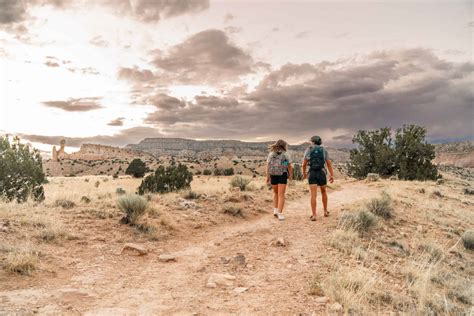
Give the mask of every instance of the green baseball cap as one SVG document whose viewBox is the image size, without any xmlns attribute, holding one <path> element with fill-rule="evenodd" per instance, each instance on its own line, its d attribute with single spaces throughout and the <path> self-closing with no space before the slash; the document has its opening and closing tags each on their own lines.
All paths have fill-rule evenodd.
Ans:
<svg viewBox="0 0 474 316">
<path fill-rule="evenodd" d="M 310 141 L 314 143 L 318 143 L 322 142 L 321 137 L 317 136 L 312 136 L 310 140 Z"/>
</svg>

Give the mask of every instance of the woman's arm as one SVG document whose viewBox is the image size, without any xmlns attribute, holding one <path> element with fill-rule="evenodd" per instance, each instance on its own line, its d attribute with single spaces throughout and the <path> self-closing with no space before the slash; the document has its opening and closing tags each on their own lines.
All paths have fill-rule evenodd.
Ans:
<svg viewBox="0 0 474 316">
<path fill-rule="evenodd" d="M 292 163 L 289 163 L 288 166 L 288 179 L 291 180 L 293 179 L 293 168 Z"/>
<path fill-rule="evenodd" d="M 266 182 L 269 183 L 270 183 L 269 167 L 269 163 L 267 161 L 266 170 Z"/>
</svg>

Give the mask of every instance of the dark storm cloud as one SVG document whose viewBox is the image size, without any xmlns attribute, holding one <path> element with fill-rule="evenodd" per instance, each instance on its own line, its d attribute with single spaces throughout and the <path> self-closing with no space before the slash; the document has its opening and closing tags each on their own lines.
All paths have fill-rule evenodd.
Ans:
<svg viewBox="0 0 474 316">
<path fill-rule="evenodd" d="M 113 120 L 106 125 L 113 126 L 123 126 L 123 120 L 126 118 L 122 117 L 120 117 L 118 118 Z"/>
<path fill-rule="evenodd" d="M 0 24 L 8 24 L 17 22 L 21 22 L 26 16 L 26 5 L 24 1 L 14 0 L 0 0 Z"/>
<path fill-rule="evenodd" d="M 110 136 L 104 135 L 100 135 L 89 137 L 74 137 L 54 136 L 50 136 L 26 134 L 17 134 L 23 139 L 33 142 L 44 143 L 42 144 L 58 145 L 61 139 L 66 139 L 66 146 L 78 147 L 86 143 L 91 143 L 108 145 L 113 146 L 122 146 L 128 144 L 136 143 L 147 137 L 163 137 L 156 129 L 148 127 L 135 127 L 133 128 L 125 129 L 114 135 Z"/>
<path fill-rule="evenodd" d="M 164 18 L 177 16 L 192 13 L 197 13 L 206 9 L 209 7 L 209 0 L 194 0 L 190 1 L 186 0 L 156 0 L 152 1 L 148 0 L 138 0 L 134 1 L 126 0 L 110 0 L 105 2 L 105 4 L 113 8 L 119 13 L 129 15 L 136 19 L 145 22 L 156 22 Z"/>
<path fill-rule="evenodd" d="M 98 109 L 102 107 L 98 101 L 102 98 L 94 97 L 89 98 L 83 98 L 69 99 L 65 101 L 48 101 L 42 102 L 43 106 L 61 109 L 65 111 L 74 112 L 82 112 L 94 110 Z"/>
<path fill-rule="evenodd" d="M 420 49 L 376 52 L 356 62 L 352 60 L 314 64 L 286 65 L 266 76 L 254 91 L 236 98 L 209 96 L 197 96 L 193 101 L 173 107 L 161 107 L 146 118 L 146 122 L 158 126 L 171 135 L 199 138 L 220 138 L 287 137 L 298 140 L 322 130 L 333 139 L 328 140 L 333 145 L 348 145 L 352 134 L 361 129 L 369 129 L 387 126 L 399 127 L 404 124 L 414 123 L 426 126 L 432 138 L 447 137 L 463 137 L 472 135 L 472 105 L 474 101 L 471 84 L 474 67 L 473 63 L 460 63 L 448 62 L 438 58 L 431 51 Z"/>
<path fill-rule="evenodd" d="M 226 80 L 234 80 L 239 76 L 253 72 L 254 62 L 251 56 L 246 52 L 231 42 L 226 33 L 220 30 L 209 29 L 193 35 L 183 42 L 171 48 L 165 53 L 157 52 L 153 62 L 154 65 L 167 76 L 182 83 L 216 83 Z"/>
</svg>

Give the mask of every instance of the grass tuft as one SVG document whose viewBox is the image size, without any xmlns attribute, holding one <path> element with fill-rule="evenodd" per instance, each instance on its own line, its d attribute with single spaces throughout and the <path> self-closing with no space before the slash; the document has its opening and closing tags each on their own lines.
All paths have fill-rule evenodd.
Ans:
<svg viewBox="0 0 474 316">
<path fill-rule="evenodd" d="M 346 230 L 354 230 L 360 233 L 366 233 L 370 232 L 372 228 L 376 225 L 377 220 L 375 215 L 370 212 L 362 210 L 355 213 L 351 213 L 345 212 L 342 216 L 340 222 L 341 226 Z"/>
<path fill-rule="evenodd" d="M 388 219 L 393 217 L 393 211 L 392 200 L 390 196 L 385 192 L 382 192 L 381 197 L 379 198 L 375 198 L 368 202 L 366 206 L 368 211 L 372 213 L 385 219 Z"/>
<path fill-rule="evenodd" d="M 10 252 L 7 257 L 4 267 L 7 271 L 24 275 L 31 275 L 37 268 L 39 262 L 37 253 L 30 250 L 19 250 L 21 251 L 15 250 L 17 251 Z"/>
<path fill-rule="evenodd" d="M 251 181 L 250 179 L 240 176 L 237 176 L 233 177 L 230 183 L 231 187 L 239 188 L 241 191 L 245 191 L 247 188 L 247 187 Z"/>
<path fill-rule="evenodd" d="M 473 250 L 474 248 L 474 230 L 469 230 L 465 232 L 464 232 L 461 238 L 462 238 L 462 241 L 465 248 L 469 250 Z"/>
<path fill-rule="evenodd" d="M 146 199 L 142 197 L 137 195 L 133 195 L 129 194 L 130 195 L 124 195 L 117 199 L 117 205 L 121 211 L 125 212 L 125 216 L 122 222 L 128 224 L 135 225 L 140 218 L 144 215 L 148 207 L 148 203 Z"/>
</svg>

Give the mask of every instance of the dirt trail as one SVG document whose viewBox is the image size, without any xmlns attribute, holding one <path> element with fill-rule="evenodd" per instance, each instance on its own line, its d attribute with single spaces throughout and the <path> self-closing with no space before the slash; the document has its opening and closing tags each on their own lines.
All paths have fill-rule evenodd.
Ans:
<svg viewBox="0 0 474 316">
<path fill-rule="evenodd" d="M 98 255 L 86 261 L 72 262 L 75 273 L 60 286 L 51 284 L 22 290 L 0 292 L 0 305 L 8 306 L 10 311 L 23 307 L 25 311 L 72 313 L 93 315 L 148 314 L 286 314 L 322 312 L 324 307 L 314 303 L 314 297 L 307 294 L 307 279 L 318 269 L 322 260 L 330 261 L 331 254 L 324 242 L 325 236 L 334 229 L 342 206 L 374 196 L 378 192 L 378 188 L 364 187 L 363 192 L 357 184 L 345 183 L 339 191 L 330 192 L 329 198 L 331 214 L 330 218 L 323 218 L 319 211 L 317 223 L 309 221 L 309 198 L 308 194 L 287 203 L 285 211 L 287 218 L 281 223 L 269 214 L 253 221 L 243 221 L 238 225 L 214 227 L 200 231 L 192 230 L 187 238 L 175 238 L 167 242 L 163 248 L 155 249 L 147 257 L 117 256 L 118 248 L 106 244 L 90 245 L 99 248 Z M 227 273 L 236 277 L 234 285 L 226 288 L 209 288 L 205 285 L 211 273 Z M 162 253 L 168 253 L 176 256 L 176 262 L 159 262 L 158 255 Z M 289 242 L 288 247 L 277 247 L 269 244 L 276 238 L 283 238 Z M 239 253 L 245 255 L 245 264 L 236 264 L 233 260 Z M 243 293 L 235 293 L 235 287 L 247 288 Z"/>
</svg>

